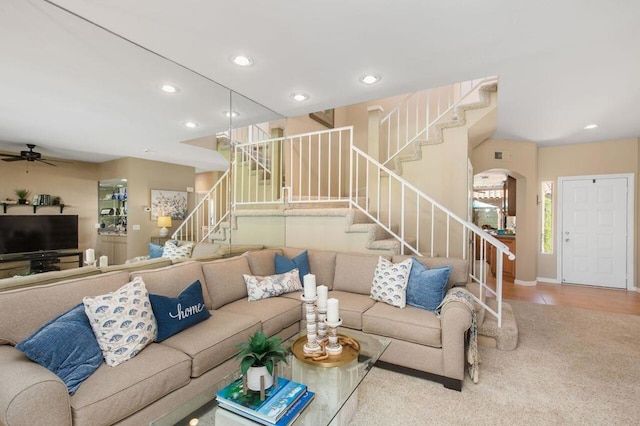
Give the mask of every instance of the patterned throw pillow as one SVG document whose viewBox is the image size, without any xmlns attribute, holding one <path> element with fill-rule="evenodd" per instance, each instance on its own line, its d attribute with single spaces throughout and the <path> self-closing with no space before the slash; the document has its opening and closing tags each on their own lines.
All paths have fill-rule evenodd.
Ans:
<svg viewBox="0 0 640 426">
<path fill-rule="evenodd" d="M 186 258 L 190 258 L 193 247 L 193 242 L 188 242 L 182 245 L 178 246 L 176 242 L 172 241 L 167 241 L 164 246 L 162 256 L 164 258 L 173 259 Z"/>
<path fill-rule="evenodd" d="M 153 311 L 157 322 L 158 330 L 156 341 L 160 342 L 185 329 L 205 320 L 211 316 L 210 312 L 206 309 L 205 305 L 200 281 L 196 280 L 179 294 L 176 298 L 153 294 L 149 295 Z"/>
<path fill-rule="evenodd" d="M 289 259 L 275 252 L 275 270 L 276 274 L 280 274 L 291 271 L 293 269 L 297 268 L 299 272 L 300 281 L 303 282 L 305 275 L 310 274 L 310 269 L 308 257 L 308 250 L 303 251 L 303 252 L 291 259 Z"/>
<path fill-rule="evenodd" d="M 380 257 L 374 273 L 374 277 L 371 288 L 371 298 L 403 309 L 406 305 L 406 292 L 409 276 L 412 266 L 412 258 L 409 258 L 399 263 L 395 264 L 385 258 Z"/>
<path fill-rule="evenodd" d="M 286 293 L 303 290 L 299 277 L 299 272 L 297 268 L 285 273 L 267 276 L 255 276 L 243 274 L 244 281 L 247 287 L 248 297 L 248 301 L 254 301 L 280 295 Z"/>
<path fill-rule="evenodd" d="M 81 303 L 75 307 L 53 319 L 42 327 L 32 335 L 18 344 L 15 348 L 21 351 L 32 360 L 45 367 L 60 377 L 67 387 L 69 393 L 73 395 L 83 381 L 89 377 L 103 362 L 103 356 L 85 312 L 83 304 Z"/>
<path fill-rule="evenodd" d="M 114 292 L 99 296 L 83 298 L 85 311 L 106 362 L 109 366 L 116 366 L 132 358 L 148 344 L 155 340 L 157 331 L 156 321 L 151 306 L 147 290 L 141 277 L 136 277 L 134 280 Z"/>
<path fill-rule="evenodd" d="M 433 311 L 437 308 L 444 298 L 449 277 L 453 268 L 450 266 L 430 269 L 414 258 L 413 266 L 410 273 L 407 288 L 407 299 L 406 301 L 408 305 L 428 310 Z"/>
</svg>

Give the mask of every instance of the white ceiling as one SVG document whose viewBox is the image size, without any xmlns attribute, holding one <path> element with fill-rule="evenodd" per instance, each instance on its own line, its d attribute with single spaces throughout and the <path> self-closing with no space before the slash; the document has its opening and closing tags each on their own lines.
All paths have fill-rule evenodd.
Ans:
<svg viewBox="0 0 640 426">
<path fill-rule="evenodd" d="M 265 1 L 147 0 L 56 0 L 52 2 L 168 59 L 162 59 L 41 0 L 0 0 L 0 150 L 19 151 L 25 143 L 35 143 L 44 155 L 97 162 L 126 155 L 192 165 L 203 171 L 226 167 L 218 153 L 178 142 L 210 135 L 229 125 L 222 113 L 232 105 L 246 122 L 294 116 L 490 75 L 499 75 L 499 104 L 497 138 L 534 141 L 543 146 L 640 137 L 640 58 L 638 54 L 640 2 L 633 0 L 599 1 L 429 0 L 393 2 L 386 0 Z M 357 78 L 368 72 L 382 74 L 383 80 L 374 86 L 363 86 Z M 229 58 L 240 53 L 253 57 L 254 66 L 240 69 Z M 157 90 L 159 83 L 173 81 L 182 91 L 171 97 Z M 289 95 L 296 90 L 310 94 L 310 100 L 296 104 Z M 182 125 L 191 118 L 203 124 L 192 131 Z M 595 121 L 601 127 L 587 132 L 583 127 Z M 227 87 L 236 92 L 231 102 Z"/>
</svg>

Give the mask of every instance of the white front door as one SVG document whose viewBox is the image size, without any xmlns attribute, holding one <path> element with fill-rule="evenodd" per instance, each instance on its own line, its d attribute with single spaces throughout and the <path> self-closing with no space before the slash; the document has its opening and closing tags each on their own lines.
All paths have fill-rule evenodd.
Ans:
<svg viewBox="0 0 640 426">
<path fill-rule="evenodd" d="M 627 288 L 627 275 L 628 199 L 628 177 L 598 177 L 596 178 L 564 178 L 561 183 L 562 199 L 560 208 L 562 209 L 561 241 L 562 249 L 562 282 L 619 288 Z"/>
</svg>

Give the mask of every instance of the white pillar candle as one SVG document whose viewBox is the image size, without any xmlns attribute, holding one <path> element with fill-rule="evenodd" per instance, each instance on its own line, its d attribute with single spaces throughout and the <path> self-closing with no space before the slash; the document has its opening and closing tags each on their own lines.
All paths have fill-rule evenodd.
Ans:
<svg viewBox="0 0 640 426">
<path fill-rule="evenodd" d="M 327 321 L 330 323 L 334 323 L 339 321 L 339 300 L 335 298 L 331 298 L 327 300 Z"/>
<path fill-rule="evenodd" d="M 304 285 L 304 296 L 306 299 L 310 299 L 315 297 L 316 295 L 316 279 L 315 275 L 311 274 L 308 274 L 303 277 Z"/>
<path fill-rule="evenodd" d="M 108 265 L 108 256 L 104 255 L 99 258 L 99 266 L 102 267 L 107 267 Z"/>
<path fill-rule="evenodd" d="M 90 248 L 85 251 L 85 256 L 87 264 L 88 263 L 93 263 L 95 260 L 95 250 Z"/>
<path fill-rule="evenodd" d="M 317 286 L 317 293 L 318 297 L 317 306 L 320 309 L 325 309 L 327 308 L 328 288 L 328 287 L 324 285 L 319 285 L 321 286 Z"/>
</svg>

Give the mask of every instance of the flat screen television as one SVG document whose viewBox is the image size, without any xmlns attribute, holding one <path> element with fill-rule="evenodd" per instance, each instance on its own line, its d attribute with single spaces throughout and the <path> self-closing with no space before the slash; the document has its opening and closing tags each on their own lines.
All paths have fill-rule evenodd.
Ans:
<svg viewBox="0 0 640 426">
<path fill-rule="evenodd" d="M 0 215 L 0 255 L 7 254 L 73 249 L 78 249 L 78 215 Z"/>
</svg>

